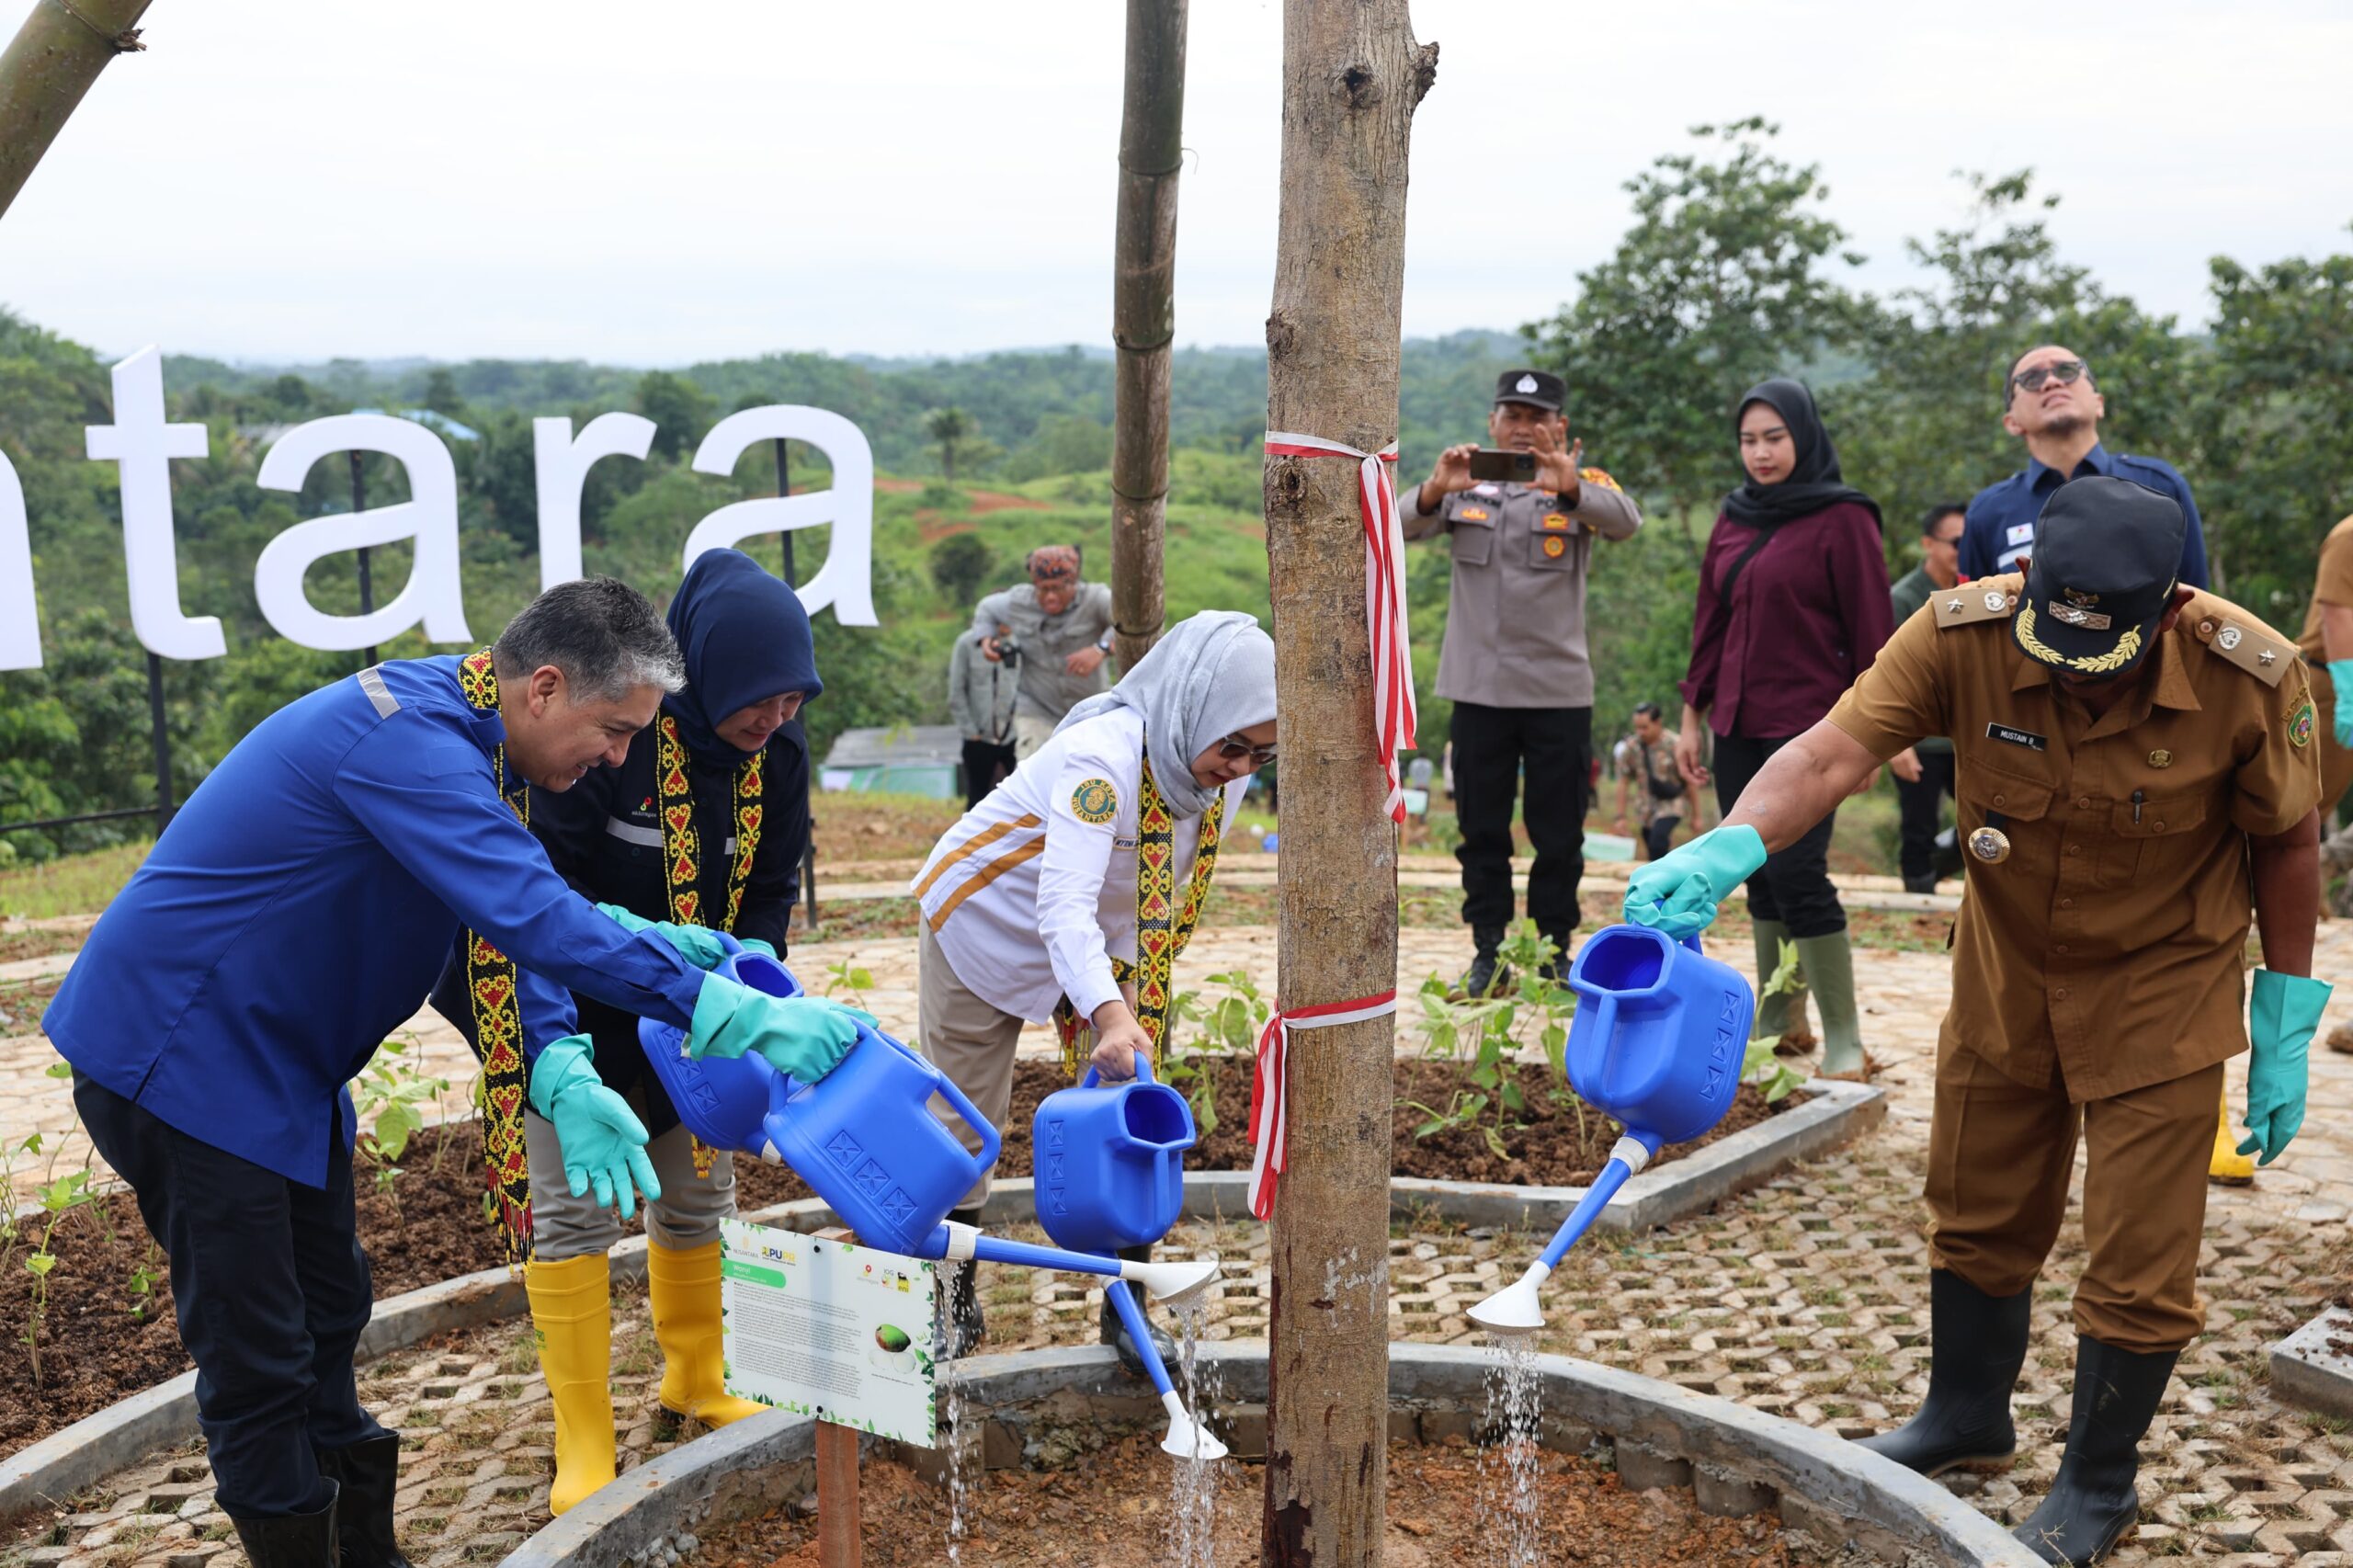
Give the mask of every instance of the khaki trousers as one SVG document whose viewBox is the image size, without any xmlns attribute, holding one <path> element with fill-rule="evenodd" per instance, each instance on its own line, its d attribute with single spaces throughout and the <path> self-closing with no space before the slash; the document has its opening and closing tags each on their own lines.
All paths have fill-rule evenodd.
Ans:
<svg viewBox="0 0 2353 1568">
<path fill-rule="evenodd" d="M 639 1201 L 650 1244 L 673 1251 L 689 1251 L 720 1240 L 720 1221 L 736 1213 L 731 1153 L 718 1149 L 710 1177 L 698 1176 L 693 1166 L 690 1131 L 682 1123 L 652 1139 L 646 1149 L 663 1196 L 654 1202 Z M 551 1123 L 527 1108 L 524 1118 L 531 1189 L 533 1256 L 539 1261 L 553 1263 L 608 1250 L 623 1236 L 623 1224 L 614 1208 L 597 1205 L 594 1191 L 573 1197 L 564 1171 L 561 1142 Z"/>
<path fill-rule="evenodd" d="M 1025 1020 L 1001 1011 L 970 991 L 955 974 L 926 921 L 919 923 L 917 1048 L 963 1092 L 993 1126 L 1002 1129 L 1010 1106 L 1017 1046 Z M 933 1114 L 954 1131 L 967 1150 L 977 1152 L 981 1139 L 936 1096 L 932 1104 Z M 990 1192 L 992 1165 L 961 1201 L 959 1208 L 978 1208 Z"/>
<path fill-rule="evenodd" d="M 1055 732 L 1059 721 L 1017 713 L 1015 720 L 1014 746 L 1017 761 L 1025 760 L 1044 745 Z"/>
<path fill-rule="evenodd" d="M 1988 1295 L 2009 1295 L 2033 1283 L 2062 1226 L 2079 1132 L 2089 1152 L 2082 1217 L 2089 1258 L 2075 1292 L 2073 1313 L 2078 1333 L 2119 1348 L 2141 1353 L 2180 1349 L 2200 1333 L 2205 1317 L 2196 1276 L 2218 1098 L 2224 1070 L 2220 1062 L 2171 1081 L 2076 1106 L 2063 1088 L 2030 1088 L 1999 1074 L 1974 1052 L 1948 1041 L 1939 1053 L 1926 1192 L 1932 1212 L 1932 1265 L 1950 1269 Z"/>
</svg>

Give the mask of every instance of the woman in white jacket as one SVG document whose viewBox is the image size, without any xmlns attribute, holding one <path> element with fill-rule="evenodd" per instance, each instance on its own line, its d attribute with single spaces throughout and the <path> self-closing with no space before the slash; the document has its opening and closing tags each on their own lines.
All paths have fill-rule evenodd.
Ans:
<svg viewBox="0 0 2353 1568">
<path fill-rule="evenodd" d="M 1134 1052 L 1155 1058 L 1165 1041 L 1173 966 L 1196 925 L 1213 872 L 1220 835 L 1256 770 L 1275 761 L 1274 644 L 1250 615 L 1211 610 L 1176 624 L 1113 689 L 1074 706 L 1046 744 L 940 839 L 911 889 L 923 906 L 919 952 L 919 1045 L 995 1124 L 1009 1110 L 1016 1044 L 1025 1021 L 1058 1023 L 1074 1072 L 1084 1056 L 1107 1078 L 1132 1076 Z M 949 1278 L 946 1344 L 959 1355 L 979 1341 L 984 1327 L 969 1262 Z M 1140 1375 L 1142 1362 L 1107 1301 L 1102 1335 Z M 990 1186 L 985 1173 L 951 1218 L 974 1224 Z"/>
</svg>

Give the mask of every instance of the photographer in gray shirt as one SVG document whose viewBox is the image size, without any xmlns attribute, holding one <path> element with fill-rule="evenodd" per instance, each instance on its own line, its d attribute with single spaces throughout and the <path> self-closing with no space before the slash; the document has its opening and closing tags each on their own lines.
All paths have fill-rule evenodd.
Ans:
<svg viewBox="0 0 2353 1568">
<path fill-rule="evenodd" d="M 1051 545 L 1033 550 L 1026 562 L 1030 583 L 984 597 L 976 608 L 972 631 L 983 657 L 991 663 L 1012 665 L 1018 672 L 1013 744 L 1017 758 L 1025 759 L 1050 737 L 1062 718 L 1081 700 L 1109 688 L 1105 666 L 1112 642 L 1113 608 L 1109 585 L 1086 583 L 1080 578 L 1081 556 L 1076 545 Z"/>
</svg>

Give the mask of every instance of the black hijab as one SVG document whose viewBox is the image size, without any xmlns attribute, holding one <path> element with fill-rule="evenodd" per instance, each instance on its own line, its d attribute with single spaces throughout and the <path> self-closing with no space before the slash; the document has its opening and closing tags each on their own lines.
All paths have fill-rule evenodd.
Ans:
<svg viewBox="0 0 2353 1568">
<path fill-rule="evenodd" d="M 700 758 L 738 762 L 750 756 L 718 737 L 713 724 L 743 708 L 796 689 L 813 701 L 824 689 L 814 665 L 813 636 L 808 617 L 793 590 L 738 550 L 714 548 L 695 559 L 667 612 L 667 623 L 685 658 L 687 688 L 664 698 L 665 710 L 675 718 L 689 752 Z"/>
<path fill-rule="evenodd" d="M 1844 483 L 1837 455 L 1822 424 L 1811 392 L 1801 383 L 1786 377 L 1765 380 L 1744 395 L 1735 411 L 1734 434 L 1748 407 L 1761 401 L 1781 415 L 1794 446 L 1794 467 L 1787 480 L 1763 487 L 1749 480 L 1725 495 L 1722 510 L 1735 521 L 1769 531 L 1779 526 L 1820 512 L 1839 502 L 1852 502 L 1868 508 L 1883 535 L 1884 526 L 1877 502 Z"/>
</svg>

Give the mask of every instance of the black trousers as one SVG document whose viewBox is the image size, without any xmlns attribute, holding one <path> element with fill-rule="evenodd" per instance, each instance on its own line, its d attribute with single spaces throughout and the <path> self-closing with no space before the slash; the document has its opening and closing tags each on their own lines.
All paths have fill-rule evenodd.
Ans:
<svg viewBox="0 0 2353 1568">
<path fill-rule="evenodd" d="M 979 804 L 1017 766 L 1012 744 L 997 744 L 968 738 L 961 742 L 961 759 L 968 811 Z"/>
<path fill-rule="evenodd" d="M 1524 819 L 1535 854 L 1528 889 L 1528 914 L 1543 932 L 1558 937 L 1575 930 L 1580 919 L 1577 892 L 1583 867 L 1584 824 L 1590 788 L 1590 708 L 1531 709 L 1501 708 L 1457 701 L 1452 714 L 1453 789 L 1462 842 L 1456 853 L 1462 869 L 1464 922 L 1477 928 L 1506 926 L 1516 910 L 1510 867 L 1513 810 L 1523 771 L 1527 780 Z"/>
<path fill-rule="evenodd" d="M 1652 860 L 1662 858 L 1671 848 L 1673 832 L 1682 820 L 1679 816 L 1661 816 L 1643 824 L 1641 835 L 1646 858 Z"/>
<path fill-rule="evenodd" d="M 1752 918 L 1783 922 L 1794 938 L 1831 935 L 1847 927 L 1845 912 L 1827 871 L 1826 858 L 1836 819 L 1835 810 L 1790 846 L 1771 856 L 1745 885 Z M 1793 738 L 1760 739 L 1718 735 L 1715 744 L 1713 777 L 1721 811 L 1728 813 L 1743 790 L 1768 759 Z"/>
<path fill-rule="evenodd" d="M 133 1188 L 143 1221 L 168 1256 L 177 1329 L 197 1368 L 196 1397 L 221 1508 L 233 1517 L 257 1518 L 313 1512 L 327 1501 L 316 1455 L 385 1435 L 358 1399 L 352 1358 L 373 1305 L 369 1267 L 357 1237 L 350 1157 L 335 1130 L 324 1189 L 297 1183 L 179 1131 L 140 1107 L 76 1073 L 74 1100 L 97 1151 Z"/>
<path fill-rule="evenodd" d="M 1895 778 L 1900 812 L 1899 867 L 1905 879 L 1926 878 L 1932 870 L 1932 844 L 1941 826 L 1940 801 L 1954 794 L 1955 755 L 1949 751 L 1916 752 L 1921 767 L 1921 777 L 1915 783 Z"/>
</svg>

